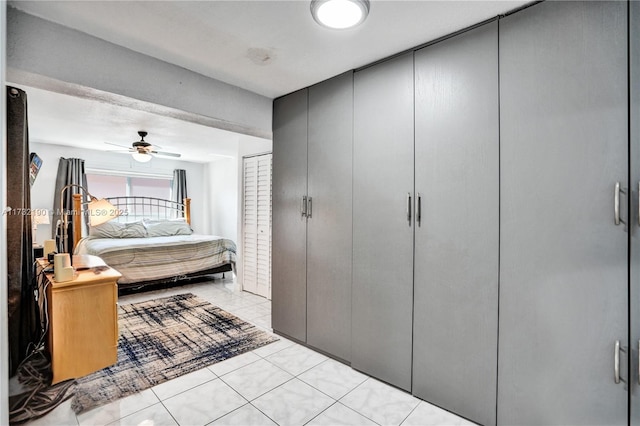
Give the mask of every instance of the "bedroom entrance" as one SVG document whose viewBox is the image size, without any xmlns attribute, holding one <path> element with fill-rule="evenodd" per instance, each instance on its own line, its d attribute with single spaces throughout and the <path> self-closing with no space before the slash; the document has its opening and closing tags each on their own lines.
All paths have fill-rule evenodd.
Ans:
<svg viewBox="0 0 640 426">
<path fill-rule="evenodd" d="M 271 183 L 272 163 L 272 153 L 243 158 L 243 179 L 242 240 L 243 290 L 271 299 L 271 211 L 272 187 Z"/>
</svg>

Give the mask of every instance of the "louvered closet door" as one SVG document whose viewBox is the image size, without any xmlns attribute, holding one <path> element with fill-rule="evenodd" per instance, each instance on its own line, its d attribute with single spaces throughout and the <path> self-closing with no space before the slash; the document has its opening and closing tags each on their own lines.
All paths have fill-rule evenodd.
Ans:
<svg viewBox="0 0 640 426">
<path fill-rule="evenodd" d="M 243 230 L 244 234 L 243 241 L 243 289 L 270 299 L 271 257 L 271 154 L 244 158 L 244 187 Z"/>
<path fill-rule="evenodd" d="M 243 289 L 247 291 L 255 293 L 257 289 L 257 278 L 256 274 L 257 256 L 257 235 L 258 231 L 257 222 L 257 162 L 255 157 L 250 158 L 245 158 L 243 163 L 244 198 L 243 215 L 243 249 L 242 253 L 243 263 Z"/>
<path fill-rule="evenodd" d="M 509 425 L 625 425 L 628 420 L 628 353 L 620 351 L 620 384 L 614 382 L 614 350 L 617 339 L 624 348 L 628 343 L 628 232 L 624 224 L 614 224 L 614 190 L 616 182 L 628 187 L 628 146 L 627 2 L 543 2 L 500 20 L 500 185 L 501 189 L 498 424 Z M 625 194 L 621 194 L 621 220 L 628 220 Z"/>
</svg>

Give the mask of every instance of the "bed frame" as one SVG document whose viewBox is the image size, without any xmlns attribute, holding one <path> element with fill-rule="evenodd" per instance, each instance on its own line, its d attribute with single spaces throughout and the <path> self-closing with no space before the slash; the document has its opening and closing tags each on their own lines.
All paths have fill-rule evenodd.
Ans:
<svg viewBox="0 0 640 426">
<path fill-rule="evenodd" d="M 121 215 L 112 220 L 119 222 L 129 222 L 144 218 L 156 220 L 184 218 L 189 225 L 191 224 L 190 204 L 192 199 L 186 197 L 182 203 L 174 201 L 150 197 L 138 196 L 105 197 L 104 199 L 110 202 Z M 73 237 L 74 235 L 73 247 L 75 248 L 78 242 L 82 237 L 82 220 L 76 220 L 82 210 L 82 194 L 73 194 Z"/>
<path fill-rule="evenodd" d="M 113 220 L 120 222 L 129 222 L 145 218 L 155 220 L 161 220 L 183 218 L 191 226 L 191 198 L 185 198 L 182 203 L 170 200 L 140 196 L 124 196 L 120 197 L 109 197 L 103 198 L 112 204 L 122 214 Z M 160 285 L 170 285 L 181 282 L 186 282 L 214 274 L 222 273 L 224 279 L 224 272 L 233 272 L 233 267 L 230 263 L 218 267 L 189 274 L 172 277 L 160 280 L 152 280 L 127 284 L 119 285 L 119 292 L 124 289 L 125 292 L 138 291 L 146 287 L 154 288 Z M 73 247 L 75 248 L 82 235 L 82 220 L 76 220 L 82 210 L 82 194 L 73 194 L 73 213 L 72 217 L 74 238 Z"/>
</svg>

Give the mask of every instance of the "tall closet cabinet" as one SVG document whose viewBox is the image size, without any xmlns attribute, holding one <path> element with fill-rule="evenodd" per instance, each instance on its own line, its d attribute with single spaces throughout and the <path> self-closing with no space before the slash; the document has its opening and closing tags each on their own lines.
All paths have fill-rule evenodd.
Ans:
<svg viewBox="0 0 640 426">
<path fill-rule="evenodd" d="M 416 208 L 413 329 L 413 394 L 481 424 L 495 424 L 496 393 L 488 390 L 496 388 L 498 321 L 499 157 L 498 58 L 498 22 L 493 22 L 415 52 L 415 172 Z"/>
<path fill-rule="evenodd" d="M 628 407 L 629 317 L 629 229 L 637 223 L 630 224 L 627 199 L 629 176 L 627 6 L 626 2 L 544 2 L 500 20 L 500 310 L 498 368 L 498 424 L 626 424 Z"/>
<path fill-rule="evenodd" d="M 352 326 L 352 366 L 407 391 L 411 390 L 413 277 L 413 234 L 414 224 L 413 203 L 414 197 L 413 54 L 406 54 L 400 57 L 357 72 L 354 77 L 353 222 L 353 275 Z"/>
<path fill-rule="evenodd" d="M 274 212 L 273 329 L 350 363 L 352 367 L 479 424 L 494 425 L 640 424 L 640 1 L 543 1 L 474 28 L 274 101 Z M 338 263 L 334 249 L 353 255 Z M 330 199 L 321 215 L 321 199 Z"/>
<path fill-rule="evenodd" d="M 274 104 L 274 185 L 273 228 L 274 254 L 272 323 L 274 330 L 348 362 L 351 356 L 351 279 L 352 257 L 352 156 L 353 72 L 348 72 L 308 88 L 276 100 Z"/>
</svg>

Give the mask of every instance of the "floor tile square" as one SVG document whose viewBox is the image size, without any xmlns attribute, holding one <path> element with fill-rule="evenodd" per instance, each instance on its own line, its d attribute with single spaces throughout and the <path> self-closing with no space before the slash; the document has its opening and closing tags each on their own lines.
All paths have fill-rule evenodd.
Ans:
<svg viewBox="0 0 640 426">
<path fill-rule="evenodd" d="M 252 351 L 253 353 L 262 357 L 267 357 L 273 354 L 296 344 L 292 341 L 287 339 L 281 336 L 276 336 L 280 339 L 277 341 Z"/>
<path fill-rule="evenodd" d="M 180 425 L 187 425 L 194 426 L 207 424 L 225 415 L 247 403 L 247 401 L 230 387 L 219 379 L 216 379 L 163 401 L 163 403 L 167 409 Z"/>
<path fill-rule="evenodd" d="M 88 425 L 95 426 L 108 424 L 155 404 L 159 403 L 159 400 L 150 388 L 143 391 L 124 398 L 119 399 L 102 406 L 93 409 L 78 415 L 77 418 L 80 425 Z"/>
<path fill-rule="evenodd" d="M 456 426 L 471 426 L 475 424 L 447 411 L 428 403 L 424 401 L 421 401 L 414 411 L 410 414 L 402 424 L 402 426 L 439 426 L 443 425 Z"/>
<path fill-rule="evenodd" d="M 358 426 L 376 426 L 376 423 L 338 402 L 337 402 L 309 422 L 304 426 L 351 426 L 349 425 Z"/>
<path fill-rule="evenodd" d="M 348 366 L 332 359 L 329 359 L 310 369 L 298 376 L 299 379 L 330 396 L 335 399 L 339 399 L 355 388 L 366 380 L 367 376 L 354 370 Z"/>
<path fill-rule="evenodd" d="M 294 379 L 271 391 L 260 397 L 252 402 L 253 405 L 272 419 L 279 425 L 284 426 L 302 425 L 312 419 L 335 402 L 333 399 L 299 380 L 294 378 Z"/>
<path fill-rule="evenodd" d="M 247 404 L 213 422 L 212 425 L 225 426 L 247 426 L 251 425 L 262 426 L 276 426 L 276 424 L 259 410 L 250 404 Z"/>
<path fill-rule="evenodd" d="M 246 353 L 239 355 L 233 357 L 228 359 L 211 365 L 207 367 L 209 370 L 218 376 L 221 376 L 244 366 L 262 359 L 262 358 L 252 352 L 246 352 Z M 270 344 L 265 346 L 272 345 Z"/>
<path fill-rule="evenodd" d="M 399 425 L 414 409 L 419 404 L 420 400 L 405 392 L 376 380 L 369 378 L 363 383 L 340 400 L 341 403 L 354 410 L 377 423 L 384 425 Z"/>
<path fill-rule="evenodd" d="M 193 388 L 209 381 L 216 379 L 217 377 L 213 372 L 206 368 L 201 369 L 193 372 L 173 379 L 151 388 L 158 398 L 162 401 L 183 392 Z"/>
<path fill-rule="evenodd" d="M 161 403 L 158 403 L 121 419 L 109 425 L 118 426 L 138 426 L 142 425 L 165 426 L 178 426 L 178 425 L 171 415 Z"/>
<path fill-rule="evenodd" d="M 293 345 L 269 356 L 265 358 L 270 362 L 290 373 L 294 375 L 300 374 L 328 359 L 327 357 L 300 345 Z"/>
<path fill-rule="evenodd" d="M 233 388 L 245 398 L 250 401 L 292 379 L 292 375 L 269 362 L 261 358 L 260 360 L 233 371 L 221 377 L 223 381 Z"/>
</svg>

